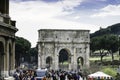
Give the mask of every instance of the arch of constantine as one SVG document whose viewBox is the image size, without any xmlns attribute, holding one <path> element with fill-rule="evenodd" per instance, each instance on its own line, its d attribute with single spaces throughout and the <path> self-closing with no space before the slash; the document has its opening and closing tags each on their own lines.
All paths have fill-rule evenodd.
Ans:
<svg viewBox="0 0 120 80">
<path fill-rule="evenodd" d="M 8 78 L 12 73 L 15 69 L 15 34 L 17 30 L 15 26 L 15 21 L 12 21 L 10 17 L 9 16 L 9 0 L 0 0 L 0 78 L 6 77 Z"/>
<path fill-rule="evenodd" d="M 89 52 L 90 54 L 89 45 L 90 41 L 89 30 L 68 30 L 46 29 L 40 29 L 38 32 L 39 36 L 38 43 L 38 68 L 43 68 L 47 67 L 51 69 L 57 70 L 60 69 L 66 70 L 70 70 L 74 69 L 72 70 L 82 69 L 83 67 L 85 68 L 89 68 Z"/>
</svg>

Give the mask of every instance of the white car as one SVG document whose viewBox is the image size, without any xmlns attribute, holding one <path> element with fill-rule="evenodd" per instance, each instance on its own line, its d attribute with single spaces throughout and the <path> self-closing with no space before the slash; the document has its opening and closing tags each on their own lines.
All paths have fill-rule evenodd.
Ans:
<svg viewBox="0 0 120 80">
<path fill-rule="evenodd" d="M 36 71 L 36 75 L 35 80 L 41 80 L 46 77 L 47 69 L 37 69 Z"/>
</svg>

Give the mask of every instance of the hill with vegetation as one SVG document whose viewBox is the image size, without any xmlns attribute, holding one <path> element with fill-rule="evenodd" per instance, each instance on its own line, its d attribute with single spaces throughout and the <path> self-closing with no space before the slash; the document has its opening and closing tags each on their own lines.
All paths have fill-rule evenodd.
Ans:
<svg viewBox="0 0 120 80">
<path fill-rule="evenodd" d="M 118 23 L 113 25 L 106 27 L 108 28 L 100 28 L 100 30 L 96 31 L 96 32 L 91 34 L 90 36 L 91 38 L 94 37 L 103 35 L 108 34 L 113 34 L 120 35 L 120 23 Z"/>
</svg>

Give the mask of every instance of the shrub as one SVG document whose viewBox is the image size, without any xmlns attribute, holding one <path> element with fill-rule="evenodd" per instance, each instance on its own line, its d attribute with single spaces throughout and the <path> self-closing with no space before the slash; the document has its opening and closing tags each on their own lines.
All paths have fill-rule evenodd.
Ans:
<svg viewBox="0 0 120 80">
<path fill-rule="evenodd" d="M 107 74 L 113 77 L 113 79 L 116 75 L 116 70 L 115 70 L 112 68 L 103 68 L 102 71 Z"/>
</svg>

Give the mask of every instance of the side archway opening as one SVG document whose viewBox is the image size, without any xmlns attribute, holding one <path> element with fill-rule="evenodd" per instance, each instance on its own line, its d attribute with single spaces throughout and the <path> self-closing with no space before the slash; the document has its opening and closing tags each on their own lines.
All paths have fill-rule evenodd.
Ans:
<svg viewBox="0 0 120 80">
<path fill-rule="evenodd" d="M 52 63 L 52 57 L 50 56 L 49 55 L 46 59 L 46 67 L 49 69 L 51 67 Z"/>
<path fill-rule="evenodd" d="M 77 60 L 77 69 L 82 69 L 83 64 L 84 66 L 84 61 L 83 57 L 78 57 Z"/>
</svg>

